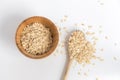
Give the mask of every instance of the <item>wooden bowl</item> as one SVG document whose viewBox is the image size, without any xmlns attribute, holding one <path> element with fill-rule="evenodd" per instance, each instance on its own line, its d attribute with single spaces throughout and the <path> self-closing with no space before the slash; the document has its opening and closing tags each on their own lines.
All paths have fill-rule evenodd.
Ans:
<svg viewBox="0 0 120 80">
<path fill-rule="evenodd" d="M 23 21 L 19 26 L 16 32 L 15 41 L 16 39 L 16 44 L 18 48 L 25 56 L 35 59 L 39 59 L 45 57 L 49 55 L 54 51 L 57 46 L 59 39 L 59 34 L 57 28 L 53 22 L 48 19 L 44 17 L 36 16 L 32 17 L 31 17 Z M 41 55 L 34 55 L 29 53 L 25 51 L 21 44 L 20 40 L 21 36 L 21 32 L 23 31 L 24 27 L 25 27 L 30 24 L 35 22 L 37 22 L 41 23 L 49 28 L 52 34 L 53 42 L 51 47 L 50 50 L 45 53 L 44 53 Z"/>
</svg>

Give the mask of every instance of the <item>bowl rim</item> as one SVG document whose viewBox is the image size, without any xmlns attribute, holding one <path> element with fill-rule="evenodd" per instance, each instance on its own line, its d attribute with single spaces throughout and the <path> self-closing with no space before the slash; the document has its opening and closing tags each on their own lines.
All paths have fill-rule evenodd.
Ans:
<svg viewBox="0 0 120 80">
<path fill-rule="evenodd" d="M 48 56 L 53 53 L 57 46 L 59 41 L 59 32 L 56 25 L 51 20 L 45 17 L 42 16 L 32 16 L 32 17 L 30 17 L 24 20 L 19 25 L 17 29 L 15 34 L 15 42 L 16 42 L 16 45 L 21 53 L 24 54 L 26 56 L 33 59 L 40 59 Z M 56 38 L 56 41 L 54 42 L 54 45 L 51 47 L 51 49 L 45 53 L 44 53 L 42 55 L 32 55 L 32 54 L 26 52 L 25 50 L 22 48 L 22 45 L 20 44 L 20 35 L 19 32 L 20 32 L 21 26 L 23 27 L 22 25 L 25 24 L 28 21 L 33 19 L 33 20 L 36 19 L 37 20 L 37 19 L 39 20 L 39 19 L 45 20 L 52 25 L 53 28 L 55 29 L 55 34 L 56 35 L 55 38 Z M 24 27 L 25 27 L 25 26 Z"/>
</svg>

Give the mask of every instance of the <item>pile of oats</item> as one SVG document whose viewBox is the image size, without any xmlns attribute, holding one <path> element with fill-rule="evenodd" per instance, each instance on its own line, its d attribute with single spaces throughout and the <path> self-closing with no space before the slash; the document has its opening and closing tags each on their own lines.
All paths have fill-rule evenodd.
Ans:
<svg viewBox="0 0 120 80">
<path fill-rule="evenodd" d="M 31 24 L 26 26 L 23 31 L 21 35 L 21 44 L 26 51 L 31 54 L 36 55 L 42 54 L 46 52 L 50 49 L 52 42 L 52 35 L 50 31 L 51 30 L 42 24 L 40 23 L 35 22 L 37 23 L 33 23 Z"/>
<path fill-rule="evenodd" d="M 94 57 L 95 49 L 93 45 L 88 41 L 85 39 L 85 36 L 83 32 L 81 31 L 76 31 L 74 32 L 73 32 L 69 39 L 68 47 L 69 55 L 71 59 L 75 59 L 77 62 L 82 63 L 90 63 L 90 60 Z"/>
</svg>

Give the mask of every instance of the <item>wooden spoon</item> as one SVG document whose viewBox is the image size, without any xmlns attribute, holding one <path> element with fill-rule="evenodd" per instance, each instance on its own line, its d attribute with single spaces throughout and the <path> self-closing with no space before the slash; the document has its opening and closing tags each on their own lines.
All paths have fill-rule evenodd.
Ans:
<svg viewBox="0 0 120 80">
<path fill-rule="evenodd" d="M 72 34 L 76 31 L 72 32 L 70 37 L 69 37 L 68 46 L 68 52 L 69 56 L 68 59 L 69 57 L 68 62 L 66 69 L 67 69 L 65 73 L 64 80 L 68 80 L 68 74 L 71 66 L 73 62 L 74 58 L 70 58 L 73 56 L 69 55 L 73 53 L 70 53 L 69 49 L 70 45 L 69 46 L 70 38 L 73 38 L 72 37 L 73 35 Z"/>
<path fill-rule="evenodd" d="M 78 48 L 75 47 L 79 44 L 78 41 L 79 39 L 80 41 L 85 39 L 84 33 L 82 31 L 78 30 L 77 30 L 73 32 L 72 33 L 70 37 L 69 36 L 68 47 L 69 58 L 68 61 L 67 68 L 64 78 L 64 80 L 69 80 L 67 79 L 68 77 L 69 70 L 75 58 L 79 56 L 81 51 L 80 47 L 76 47 Z"/>
<path fill-rule="evenodd" d="M 65 73 L 64 80 L 68 80 L 68 74 L 73 61 L 73 59 L 69 59 L 67 66 L 67 68 L 65 69 L 67 69 Z"/>
</svg>

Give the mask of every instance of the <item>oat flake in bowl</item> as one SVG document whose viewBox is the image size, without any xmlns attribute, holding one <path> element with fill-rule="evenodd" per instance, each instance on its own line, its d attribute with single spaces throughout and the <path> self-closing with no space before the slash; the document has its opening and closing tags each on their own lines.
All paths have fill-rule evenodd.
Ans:
<svg viewBox="0 0 120 80">
<path fill-rule="evenodd" d="M 59 36 L 57 28 L 50 20 L 44 17 L 34 16 L 36 17 L 31 17 L 23 21 L 19 26 L 16 33 L 16 43 L 19 50 L 25 55 L 31 58 L 37 59 L 45 57 L 49 55 L 54 51 L 57 46 L 59 40 Z"/>
<path fill-rule="evenodd" d="M 52 35 L 49 28 L 45 28 L 47 27 L 40 23 L 31 23 L 31 24 L 26 26 L 23 31 L 21 35 L 21 44 L 25 50 L 29 53 L 34 55 L 38 55 L 42 54 L 46 52 L 50 49 L 52 42 Z"/>
</svg>

